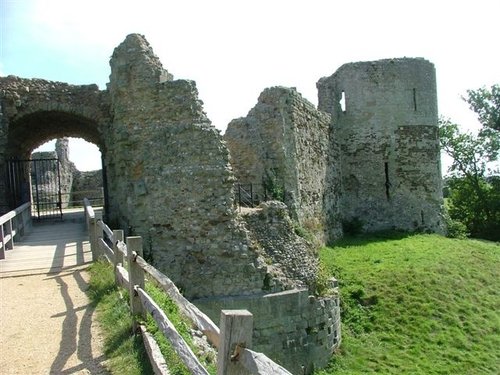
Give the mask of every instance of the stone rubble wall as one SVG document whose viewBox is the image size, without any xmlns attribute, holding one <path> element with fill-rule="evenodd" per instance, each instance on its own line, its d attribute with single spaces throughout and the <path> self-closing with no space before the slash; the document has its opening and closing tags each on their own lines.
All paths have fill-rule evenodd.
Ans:
<svg viewBox="0 0 500 375">
<path fill-rule="evenodd" d="M 317 254 L 313 252 L 313 245 L 295 233 L 294 225 L 289 216 L 288 209 L 284 203 L 277 201 L 262 202 L 257 209 L 247 211 L 242 217 L 246 224 L 252 238 L 263 251 L 264 255 L 271 267 L 275 267 L 286 276 L 282 278 L 277 277 L 270 282 L 278 282 L 282 279 L 277 290 L 277 285 L 265 285 L 265 289 L 270 292 L 301 287 L 306 287 L 314 291 L 318 270 L 318 261 Z"/>
<path fill-rule="evenodd" d="M 57 140 L 55 146 L 55 150 L 57 157 L 59 161 L 59 168 L 61 196 L 61 207 L 66 209 L 69 205 L 69 202 L 71 198 L 71 193 L 73 185 L 74 175 L 77 170 L 76 166 L 70 161 L 69 156 L 69 138 L 61 138 Z"/>
<path fill-rule="evenodd" d="M 188 297 L 249 294 L 261 292 L 268 268 L 250 239 L 244 224 L 237 216 L 232 188 L 234 179 L 229 163 L 229 155 L 221 136 L 205 116 L 194 81 L 176 80 L 164 71 L 145 40 L 137 35 L 132 35 L 116 48 L 111 61 L 110 93 L 113 99 L 114 121 L 110 132 L 109 153 L 114 156 L 105 160 L 110 183 L 112 221 L 116 221 L 131 234 L 143 236 L 146 252 L 154 265 L 171 278 Z M 163 81 L 159 78 L 167 76 L 170 80 Z"/>
<path fill-rule="evenodd" d="M 332 219 L 338 216 L 338 172 L 336 168 L 336 162 L 338 155 L 338 148 L 331 136 L 329 115 L 316 109 L 294 89 L 282 87 L 273 87 L 264 90 L 260 95 L 256 106 L 243 118 L 233 120 L 229 125 L 224 136 L 231 154 L 231 163 L 238 181 L 246 184 L 253 183 L 258 194 L 263 196 L 262 185 L 272 185 L 271 190 L 278 188 L 284 192 L 282 198 L 289 208 L 292 217 L 312 232 L 319 233 L 322 240 L 326 237 L 335 238 L 339 236 L 340 230 L 338 222 Z"/>
<path fill-rule="evenodd" d="M 306 289 L 296 289 L 277 293 L 253 296 L 213 298 L 200 299 L 192 301 L 215 322 L 219 322 L 221 309 L 246 309 L 252 313 L 254 318 L 253 350 L 262 352 L 294 374 L 300 375 L 313 373 L 314 369 L 318 369 L 326 366 L 336 348 L 340 345 L 341 335 L 339 298 L 337 293 L 330 297 L 317 297 L 310 295 Z"/>
<path fill-rule="evenodd" d="M 78 171 L 77 169 L 73 175 L 73 181 L 71 195 L 71 200 L 74 206 L 79 206 L 83 204 L 83 198 L 90 198 L 92 205 L 96 205 L 99 206 L 103 204 L 103 170 L 87 171 Z"/>
</svg>

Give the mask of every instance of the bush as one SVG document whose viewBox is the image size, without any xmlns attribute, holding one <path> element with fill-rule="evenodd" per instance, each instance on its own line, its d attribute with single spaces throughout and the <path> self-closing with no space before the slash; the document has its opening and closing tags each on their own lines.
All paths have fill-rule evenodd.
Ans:
<svg viewBox="0 0 500 375">
<path fill-rule="evenodd" d="M 459 221 L 455 220 L 452 219 L 447 211 L 446 210 L 444 216 L 446 227 L 446 236 L 449 238 L 466 239 L 469 235 L 466 225 Z"/>
</svg>

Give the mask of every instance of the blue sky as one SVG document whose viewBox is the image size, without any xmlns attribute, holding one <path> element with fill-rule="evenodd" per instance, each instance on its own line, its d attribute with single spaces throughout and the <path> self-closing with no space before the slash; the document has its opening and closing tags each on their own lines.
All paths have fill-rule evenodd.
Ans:
<svg viewBox="0 0 500 375">
<path fill-rule="evenodd" d="M 130 33 L 143 33 L 164 65 L 175 77 L 195 80 L 208 115 L 215 126 L 223 131 L 231 119 L 243 116 L 255 105 L 258 95 L 264 88 L 276 85 L 296 87 L 303 96 L 315 104 L 317 100 L 316 82 L 322 77 L 332 75 L 343 63 L 397 57 L 423 57 L 436 64 L 440 113 L 471 129 L 477 127 L 475 116 L 460 98 L 469 89 L 500 83 L 500 51 L 498 47 L 500 2 L 490 0 L 458 1 L 316 0 L 299 1 L 269 0 L 238 1 L 206 0 L 159 1 L 99 0 L 0 0 L 0 75 L 16 75 L 27 78 L 35 77 L 78 84 L 96 83 L 104 90 L 110 73 L 109 60 L 114 48 Z M 71 142 L 69 155 L 81 170 L 100 168 L 100 157 L 97 151 L 88 153 L 88 147 L 79 148 Z"/>
</svg>

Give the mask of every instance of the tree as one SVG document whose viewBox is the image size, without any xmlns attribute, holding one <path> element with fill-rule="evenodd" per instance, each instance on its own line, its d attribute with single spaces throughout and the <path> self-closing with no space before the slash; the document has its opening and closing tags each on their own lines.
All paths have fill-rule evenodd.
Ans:
<svg viewBox="0 0 500 375">
<path fill-rule="evenodd" d="M 480 122 L 485 128 L 500 131 L 500 85 L 496 84 L 491 86 L 490 91 L 484 87 L 476 90 L 467 90 L 467 97 L 462 98 L 470 105 L 470 109 L 477 113 Z"/>
<path fill-rule="evenodd" d="M 451 219 L 464 223 L 472 236 L 496 240 L 500 240 L 500 185 L 493 175 L 500 172 L 488 168 L 488 162 L 497 161 L 500 149 L 500 85 L 493 85 L 490 90 L 484 88 L 467 91 L 468 96 L 464 99 L 478 115 L 482 128 L 477 135 L 461 132 L 457 124 L 448 119 L 440 119 L 440 139 L 442 148 L 453 160 L 450 168 L 451 178 L 448 184 L 449 192 L 449 212 Z"/>
</svg>

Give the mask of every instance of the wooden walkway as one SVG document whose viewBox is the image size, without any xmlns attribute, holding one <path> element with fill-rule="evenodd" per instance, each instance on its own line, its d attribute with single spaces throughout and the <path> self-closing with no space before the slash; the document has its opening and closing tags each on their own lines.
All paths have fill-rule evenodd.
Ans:
<svg viewBox="0 0 500 375">
<path fill-rule="evenodd" d="M 19 241 L 15 242 L 14 249 L 6 251 L 6 258 L 0 261 L 0 277 L 5 277 L 38 274 L 54 274 L 76 266 L 84 266 L 91 262 L 92 258 L 90 247 L 85 229 L 83 209 L 79 210 L 72 210 L 64 212 L 62 220 L 33 222 L 33 229 Z"/>
<path fill-rule="evenodd" d="M 102 346 L 102 339 L 99 328 L 95 320 L 94 308 L 86 295 L 89 275 L 84 269 L 89 266 L 92 257 L 85 227 L 83 209 L 64 213 L 63 220 L 42 222 L 33 222 L 33 229 L 14 245 L 14 249 L 6 251 L 6 259 L 0 260 L 0 374 L 18 375 L 33 374 L 47 374 L 62 375 L 66 374 L 93 375 L 109 374 Z"/>
</svg>

